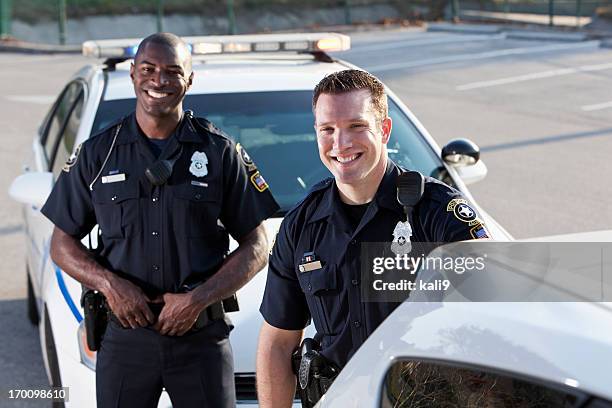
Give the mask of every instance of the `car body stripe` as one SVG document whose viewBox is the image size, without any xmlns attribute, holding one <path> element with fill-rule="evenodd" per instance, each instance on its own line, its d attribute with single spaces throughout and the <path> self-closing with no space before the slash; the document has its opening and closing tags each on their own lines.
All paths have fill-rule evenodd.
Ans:
<svg viewBox="0 0 612 408">
<path fill-rule="evenodd" d="M 59 288 L 67 304 L 79 324 L 83 319 L 83 318 L 78 308 L 75 304 L 69 293 L 60 268 L 53 263 L 55 270 L 56 277 Z"/>
</svg>

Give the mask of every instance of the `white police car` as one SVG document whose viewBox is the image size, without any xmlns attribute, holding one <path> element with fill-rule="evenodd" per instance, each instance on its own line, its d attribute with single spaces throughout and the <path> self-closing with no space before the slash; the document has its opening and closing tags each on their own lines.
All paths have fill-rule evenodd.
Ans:
<svg viewBox="0 0 612 408">
<path fill-rule="evenodd" d="M 286 211 L 302 198 L 311 186 L 329 174 L 318 158 L 311 108 L 312 90 L 322 77 L 333 72 L 355 67 L 345 62 L 333 59 L 327 53 L 348 50 L 351 39 L 345 35 L 324 33 L 202 37 L 185 38 L 193 53 L 194 84 L 185 99 L 184 107 L 206 117 L 244 146 L 265 176 L 282 211 L 265 223 L 270 237 L 274 236 Z M 33 158 L 27 165 L 28 171 L 13 182 L 9 192 L 15 200 L 22 202 L 27 242 L 29 317 L 33 323 L 40 323 L 40 335 L 46 368 L 52 385 L 70 386 L 70 400 L 66 405 L 78 407 L 91 406 L 95 403 L 94 380 L 96 354 L 87 348 L 82 323 L 83 312 L 79 304 L 81 286 L 58 268 L 49 258 L 49 244 L 53 226 L 39 211 L 62 167 L 80 143 L 135 108 L 135 97 L 129 74 L 130 61 L 140 39 L 126 40 L 90 41 L 83 44 L 83 55 L 107 59 L 103 64 L 97 63 L 82 68 L 65 87 L 53 105 L 32 142 Z M 394 94 L 390 92 L 389 108 L 394 127 L 389 146 L 389 155 L 398 164 L 444 180 L 472 198 L 465 185 L 484 178 L 487 171 L 479 156 L 478 147 L 466 140 L 456 140 L 441 149 L 407 108 Z M 239 403 L 256 405 L 255 382 L 255 355 L 257 334 L 262 320 L 258 310 L 267 274 L 261 273 L 238 293 L 241 311 L 231 316 L 236 327 L 231 336 L 235 356 L 236 392 Z M 483 211 L 479 209 L 492 237 L 496 239 L 509 239 L 510 235 Z M 159 405 L 170 405 L 166 394 Z"/>
<path fill-rule="evenodd" d="M 607 278 L 597 279 L 597 301 L 584 296 L 584 288 L 572 283 L 582 282 L 589 276 L 585 271 L 593 266 L 597 276 L 608 268 L 612 239 L 612 230 L 602 231 L 530 239 L 528 244 L 541 243 L 550 248 L 565 250 L 578 247 L 602 256 L 585 256 L 577 262 L 566 262 L 552 256 L 547 281 L 525 280 L 534 264 L 523 260 L 511 263 L 521 267 L 504 269 L 510 274 L 493 278 L 481 273 L 472 275 L 474 279 L 466 289 L 464 279 L 458 286 L 463 291 L 470 290 L 485 292 L 501 281 L 505 281 L 504 290 L 513 284 L 523 285 L 529 281 L 529 296 L 536 301 L 497 301 L 493 296 L 486 302 L 451 301 L 451 295 L 439 302 L 405 301 L 385 320 L 354 355 L 316 407 L 386 408 L 397 407 L 466 407 L 525 408 L 529 407 L 612 408 L 612 384 L 610 372 L 612 365 L 612 303 L 598 300 L 610 300 L 612 286 Z M 559 279 L 568 263 L 572 265 L 568 270 L 573 275 L 568 281 Z M 543 293 L 556 293 L 555 298 L 562 301 L 547 301 Z M 509 245 L 522 245 L 519 240 Z M 490 242 L 483 245 L 498 245 Z"/>
</svg>

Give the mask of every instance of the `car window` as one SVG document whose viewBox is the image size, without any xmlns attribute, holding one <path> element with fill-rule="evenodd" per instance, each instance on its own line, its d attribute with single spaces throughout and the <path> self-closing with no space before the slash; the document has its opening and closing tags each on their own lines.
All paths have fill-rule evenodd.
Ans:
<svg viewBox="0 0 612 408">
<path fill-rule="evenodd" d="M 57 177 L 62 168 L 70 157 L 73 151 L 76 138 L 80 124 L 84 102 L 84 96 L 82 91 L 65 122 L 64 129 L 57 143 L 51 164 L 53 174 Z"/>
<path fill-rule="evenodd" d="M 76 99 L 82 94 L 83 86 L 81 82 L 75 81 L 68 85 L 64 90 L 52 108 L 52 113 L 48 116 L 46 127 L 41 136 L 41 143 L 43 146 L 49 168 L 51 168 L 55 149 L 59 138 L 63 130 L 64 124 L 73 106 Z"/>
<path fill-rule="evenodd" d="M 380 407 L 409 408 L 429 407 L 433 405 L 441 407 L 481 407 L 512 408 L 575 407 L 582 406 L 588 398 L 585 394 L 565 386 L 549 385 L 509 374 L 501 374 L 471 367 L 463 367 L 453 364 L 412 360 L 403 360 L 393 364 L 387 373 L 384 382 Z"/>
<path fill-rule="evenodd" d="M 294 206 L 314 184 L 331 175 L 319 159 L 311 107 L 312 91 L 276 91 L 272 92 L 261 92 L 191 95 L 186 96 L 184 108 L 193 110 L 197 116 L 205 117 L 245 147 L 265 177 L 281 209 L 285 211 Z M 390 158 L 405 168 L 418 170 L 427 175 L 441 177 L 442 162 L 415 127 L 394 102 L 390 101 L 390 115 L 393 121 L 393 132 L 388 146 Z M 92 135 L 106 127 L 119 118 L 133 111 L 135 107 L 135 99 L 102 101 L 94 123 Z"/>
</svg>

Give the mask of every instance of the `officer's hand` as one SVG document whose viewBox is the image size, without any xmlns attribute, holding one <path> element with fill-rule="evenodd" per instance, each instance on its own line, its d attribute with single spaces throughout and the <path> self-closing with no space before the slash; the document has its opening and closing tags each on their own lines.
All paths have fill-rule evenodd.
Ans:
<svg viewBox="0 0 612 408">
<path fill-rule="evenodd" d="M 108 288 L 103 292 L 112 311 L 123 327 L 135 328 L 147 326 L 155 322 L 155 317 L 151 311 L 147 304 L 148 299 L 141 289 L 129 281 L 121 278 L 115 275 L 109 282 Z"/>
<path fill-rule="evenodd" d="M 189 331 L 196 321 L 202 309 L 199 305 L 195 304 L 192 299 L 191 293 L 181 293 L 177 294 L 171 293 L 167 293 L 163 295 L 163 300 L 165 304 L 154 327 L 161 335 L 180 336 Z"/>
</svg>

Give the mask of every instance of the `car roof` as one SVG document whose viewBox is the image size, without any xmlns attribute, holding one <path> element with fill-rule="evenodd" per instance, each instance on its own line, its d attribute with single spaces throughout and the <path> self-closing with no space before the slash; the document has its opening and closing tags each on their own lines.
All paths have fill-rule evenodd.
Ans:
<svg viewBox="0 0 612 408">
<path fill-rule="evenodd" d="M 327 74 L 350 68 L 350 64 L 341 61 L 327 62 L 321 62 L 308 55 L 291 57 L 285 56 L 281 58 L 271 55 L 267 57 L 258 56 L 250 58 L 242 55 L 237 58 L 229 57 L 198 59 L 193 60 L 194 82 L 188 94 L 197 94 L 251 92 L 301 90 L 312 91 L 315 85 Z M 110 100 L 134 98 L 132 84 L 129 78 L 129 69 L 131 61 L 126 61 L 116 66 L 114 70 L 108 72 L 108 80 L 104 100 Z"/>
</svg>

